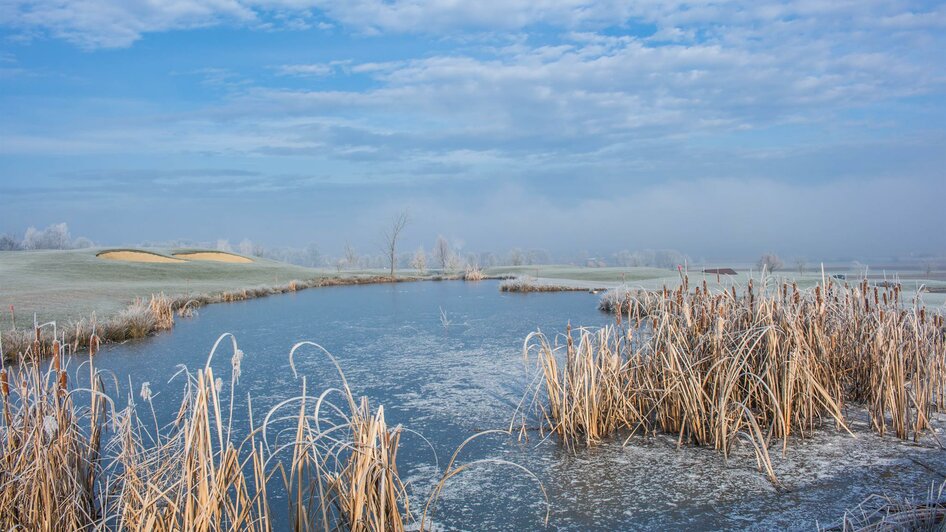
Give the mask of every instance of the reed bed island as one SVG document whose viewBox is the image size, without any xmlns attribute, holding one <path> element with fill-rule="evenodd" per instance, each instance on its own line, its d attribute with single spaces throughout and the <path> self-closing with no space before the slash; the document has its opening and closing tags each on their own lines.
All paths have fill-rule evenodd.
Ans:
<svg viewBox="0 0 946 532">
<path fill-rule="evenodd" d="M 828 280 L 810 290 L 801 290 L 794 284 L 765 279 L 742 289 L 711 291 L 705 282 L 691 290 L 687 279 L 675 290 L 645 291 L 620 290 L 605 295 L 602 306 L 615 312 L 615 324 L 598 330 L 568 330 L 560 344 L 537 332 L 525 341 L 525 357 L 536 359 L 542 375 L 530 396 L 547 429 L 569 447 L 588 446 L 620 433 L 630 436 L 658 431 L 677 435 L 679 443 L 712 447 L 727 455 L 736 442 L 743 439 L 754 447 L 760 468 L 777 484 L 769 448 L 777 444 L 783 448 L 826 425 L 847 432 L 845 408 L 853 404 L 867 409 L 874 432 L 915 439 L 928 432 L 931 416 L 946 407 L 946 333 L 942 314 L 930 312 L 917 300 L 904 303 L 900 285 L 870 286 L 866 280 L 853 286 Z"/>
</svg>

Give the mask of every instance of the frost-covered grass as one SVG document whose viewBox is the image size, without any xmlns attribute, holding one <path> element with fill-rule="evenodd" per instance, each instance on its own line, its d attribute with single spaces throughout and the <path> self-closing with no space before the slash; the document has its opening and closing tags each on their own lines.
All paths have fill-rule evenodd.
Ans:
<svg viewBox="0 0 946 532">
<path fill-rule="evenodd" d="M 0 330 L 8 330 L 11 326 L 10 304 L 15 307 L 17 327 L 32 327 L 33 313 L 37 313 L 42 321 L 65 321 L 89 316 L 94 312 L 101 320 L 115 316 L 137 298 L 147 298 L 154 294 L 163 293 L 173 297 L 239 290 L 262 286 L 283 285 L 294 279 L 305 281 L 346 276 L 367 277 L 371 272 L 340 272 L 306 268 L 263 259 L 247 264 L 234 264 L 198 261 L 179 263 L 141 263 L 101 259 L 95 256 L 100 249 L 59 251 L 0 252 Z M 167 255 L 178 250 L 159 250 Z"/>
</svg>

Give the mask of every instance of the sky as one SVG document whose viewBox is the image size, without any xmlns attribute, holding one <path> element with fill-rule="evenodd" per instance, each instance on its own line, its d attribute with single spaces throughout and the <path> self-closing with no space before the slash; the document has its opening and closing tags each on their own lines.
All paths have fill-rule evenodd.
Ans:
<svg viewBox="0 0 946 532">
<path fill-rule="evenodd" d="M 938 254 L 946 252 L 946 4 L 893 0 L 775 1 L 397 0 L 0 0 L 0 234 L 67 221 L 72 231 L 108 245 L 167 240 L 249 239 L 272 246 L 318 244 L 325 254 L 340 253 L 345 241 L 367 250 L 378 247 L 385 224 L 400 210 L 411 214 L 403 246 L 432 246 L 439 233 L 468 249 L 545 248 L 555 254 L 660 248 L 676 248 L 696 258 L 751 258 L 770 251 L 789 257 L 827 258 Z"/>
</svg>

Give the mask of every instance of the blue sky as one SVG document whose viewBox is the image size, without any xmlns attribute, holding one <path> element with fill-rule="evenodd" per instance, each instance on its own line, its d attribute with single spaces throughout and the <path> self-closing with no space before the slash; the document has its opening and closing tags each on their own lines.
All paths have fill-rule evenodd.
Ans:
<svg viewBox="0 0 946 532">
<path fill-rule="evenodd" d="M 431 245 L 439 233 L 476 250 L 543 247 L 558 252 L 676 247 L 696 257 L 751 257 L 765 251 L 815 258 L 943 252 L 946 247 L 942 205 L 946 190 L 946 4 L 895 1 L 707 2 L 368 0 L 333 2 L 314 0 L 84 0 L 62 1 L 0 0 L 0 233 L 66 221 L 75 233 L 109 244 L 172 239 L 250 239 L 273 245 L 319 244 L 326 253 L 337 253 L 346 240 L 374 248 L 386 219 L 405 207 L 412 215 L 406 246 Z"/>
</svg>

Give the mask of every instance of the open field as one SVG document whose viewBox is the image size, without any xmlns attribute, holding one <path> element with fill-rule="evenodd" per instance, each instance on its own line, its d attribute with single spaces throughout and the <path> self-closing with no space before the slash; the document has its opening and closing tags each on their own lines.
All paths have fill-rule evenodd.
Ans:
<svg viewBox="0 0 946 532">
<path fill-rule="evenodd" d="M 139 297 L 144 298 L 162 292 L 170 296 L 213 293 L 269 285 L 285 284 L 294 279 L 307 280 L 339 276 L 332 271 L 305 268 L 262 259 L 244 264 L 203 261 L 187 261 L 176 263 L 151 263 L 108 260 L 96 257 L 97 249 L 85 250 L 19 252 L 0 252 L 0 304 L 3 310 L 0 325 L 5 330 L 11 327 L 10 305 L 14 305 L 17 327 L 31 327 L 34 311 L 43 320 L 66 321 L 90 316 L 94 311 L 101 319 L 115 315 Z M 158 250 L 167 254 L 177 250 Z"/>
</svg>

